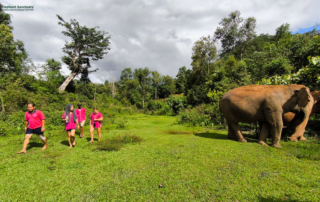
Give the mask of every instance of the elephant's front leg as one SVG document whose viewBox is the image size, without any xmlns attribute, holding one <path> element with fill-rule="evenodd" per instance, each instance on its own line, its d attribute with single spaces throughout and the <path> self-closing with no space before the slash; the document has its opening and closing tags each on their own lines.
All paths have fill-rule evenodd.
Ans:
<svg viewBox="0 0 320 202">
<path fill-rule="evenodd" d="M 272 142 L 272 146 L 275 147 L 281 147 L 280 142 L 281 134 L 283 126 L 282 113 L 282 111 L 275 111 L 267 116 L 268 123 L 270 127 L 270 131 L 273 138 Z"/>
<path fill-rule="evenodd" d="M 266 142 L 266 139 L 269 133 L 269 127 L 267 123 L 259 123 L 261 129 L 260 130 L 260 135 L 258 143 L 264 145 L 264 146 L 268 146 Z"/>
</svg>

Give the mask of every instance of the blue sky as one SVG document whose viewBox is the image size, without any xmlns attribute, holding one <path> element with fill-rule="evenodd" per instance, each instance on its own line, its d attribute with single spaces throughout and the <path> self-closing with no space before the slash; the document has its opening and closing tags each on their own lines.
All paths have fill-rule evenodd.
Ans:
<svg viewBox="0 0 320 202">
<path fill-rule="evenodd" d="M 310 26 L 312 27 L 303 28 L 299 28 L 298 30 L 292 32 L 293 34 L 300 33 L 301 34 L 312 31 L 314 28 L 314 26 Z M 320 28 L 320 24 L 318 27 L 317 25 L 317 30 L 319 30 Z"/>
</svg>

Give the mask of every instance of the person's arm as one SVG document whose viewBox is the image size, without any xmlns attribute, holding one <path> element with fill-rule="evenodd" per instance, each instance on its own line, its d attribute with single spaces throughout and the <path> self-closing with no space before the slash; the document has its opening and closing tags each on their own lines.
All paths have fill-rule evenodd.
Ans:
<svg viewBox="0 0 320 202">
<path fill-rule="evenodd" d="M 26 121 L 25 119 L 25 133 L 27 131 L 28 123 L 27 119 Z"/>
<path fill-rule="evenodd" d="M 92 123 L 92 117 L 90 116 L 89 126 L 91 127 Z"/>
<path fill-rule="evenodd" d="M 45 119 L 42 120 L 42 125 L 41 132 L 44 132 L 45 130 Z"/>
<path fill-rule="evenodd" d="M 65 122 L 67 121 L 66 116 L 64 113 L 62 116 L 62 121 Z"/>
<path fill-rule="evenodd" d="M 97 119 L 94 120 L 97 121 L 101 122 L 103 120 L 103 116 L 101 115 L 102 116 Z"/>
</svg>

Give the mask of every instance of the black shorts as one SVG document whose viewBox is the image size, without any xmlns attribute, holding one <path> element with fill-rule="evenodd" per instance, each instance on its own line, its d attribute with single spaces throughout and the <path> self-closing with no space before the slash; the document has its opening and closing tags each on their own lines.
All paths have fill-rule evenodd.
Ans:
<svg viewBox="0 0 320 202">
<path fill-rule="evenodd" d="M 34 129 L 30 129 L 28 126 L 26 133 L 26 134 L 30 134 L 43 135 L 43 132 L 41 132 L 41 128 L 43 127 L 41 127 Z"/>
</svg>

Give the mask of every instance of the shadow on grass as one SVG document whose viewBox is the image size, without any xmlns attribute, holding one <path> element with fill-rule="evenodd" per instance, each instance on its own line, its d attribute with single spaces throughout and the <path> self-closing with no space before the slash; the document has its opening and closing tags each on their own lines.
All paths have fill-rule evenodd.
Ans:
<svg viewBox="0 0 320 202">
<path fill-rule="evenodd" d="M 200 137 L 213 139 L 217 139 L 233 141 L 238 141 L 234 139 L 229 139 L 227 136 L 227 134 L 213 133 L 194 133 L 194 135 Z M 257 141 L 257 140 L 254 135 L 244 134 L 243 137 L 248 141 L 246 142 L 251 142 L 256 143 Z"/>
<path fill-rule="evenodd" d="M 45 145 L 42 143 L 34 142 L 30 142 L 27 148 L 27 150 L 28 150 L 35 147 L 42 147 Z"/>
<path fill-rule="evenodd" d="M 290 196 L 288 197 L 278 198 L 270 196 L 271 197 L 259 197 L 258 201 L 261 202 L 277 202 L 281 201 L 292 202 L 299 202 L 299 200 L 291 199 L 290 200 Z"/>
<path fill-rule="evenodd" d="M 90 139 L 92 138 L 88 137 L 86 139 L 88 142 L 92 140 Z M 98 139 L 96 138 L 94 138 L 94 141 L 98 141 Z"/>
<path fill-rule="evenodd" d="M 63 145 L 69 146 L 69 142 L 66 140 L 59 142 Z"/>
</svg>

